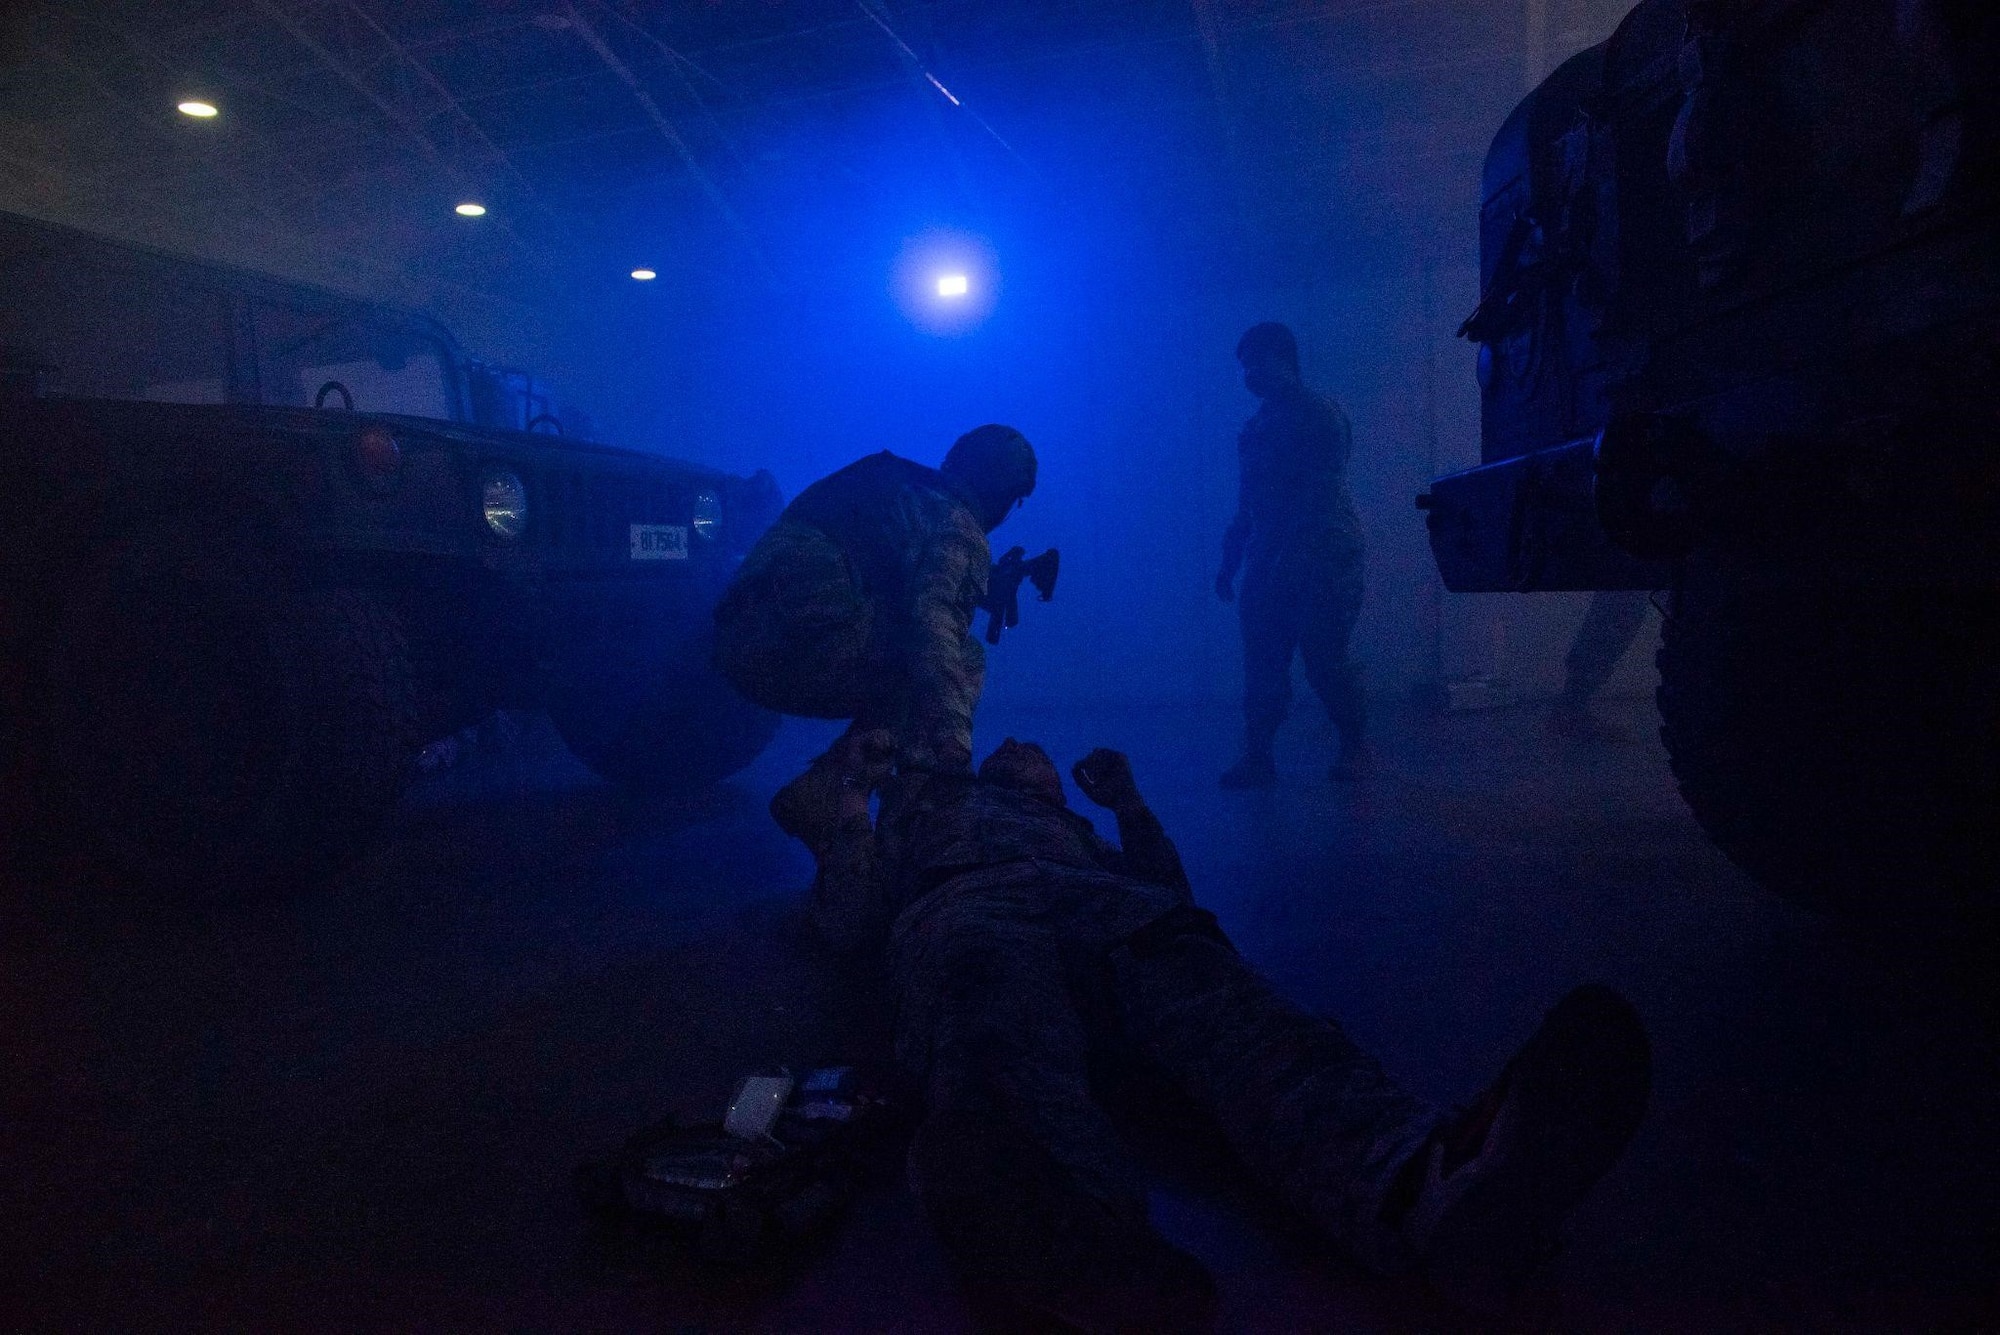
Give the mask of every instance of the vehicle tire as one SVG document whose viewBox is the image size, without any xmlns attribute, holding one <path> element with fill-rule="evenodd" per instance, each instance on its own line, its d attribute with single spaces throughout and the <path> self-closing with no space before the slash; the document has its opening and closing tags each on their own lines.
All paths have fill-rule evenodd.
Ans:
<svg viewBox="0 0 2000 1335">
<path fill-rule="evenodd" d="M 1839 590 L 1768 591 L 1721 587 L 1677 595 L 1658 655 L 1662 737 L 1686 803 L 1716 845 L 1766 887 L 1807 907 L 1882 927 L 1986 931 L 1994 924 L 2000 831 L 2000 679 L 1991 650 L 2000 624 L 1992 591 Z"/>
<path fill-rule="evenodd" d="M 132 552 L 94 572 L 71 597 L 39 664 L 36 776 L 47 811 L 46 828 L 63 853 L 148 884 L 325 871 L 357 852 L 397 796 L 415 743 L 415 687 L 407 648 L 395 617 L 372 595 L 356 590 L 289 591 L 240 572 L 241 562 Z"/>
<path fill-rule="evenodd" d="M 752 762 L 775 736 L 781 716 L 748 702 L 709 665 L 712 636 L 704 621 L 702 629 L 673 644 L 585 646 L 558 665 L 548 699 L 548 712 L 561 736 L 582 762 L 615 785 L 651 792 L 691 793 L 723 781 Z"/>
</svg>

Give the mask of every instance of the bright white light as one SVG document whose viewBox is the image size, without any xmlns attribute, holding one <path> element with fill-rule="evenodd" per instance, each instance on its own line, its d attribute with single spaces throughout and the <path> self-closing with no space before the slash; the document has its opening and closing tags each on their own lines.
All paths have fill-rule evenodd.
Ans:
<svg viewBox="0 0 2000 1335">
<path fill-rule="evenodd" d="M 203 101 L 193 100 L 179 102 L 177 109 L 185 115 L 196 118 L 212 118 L 218 115 L 218 110 L 213 104 Z"/>
<path fill-rule="evenodd" d="M 1004 281 L 992 243 L 977 234 L 936 226 L 905 238 L 889 271 L 889 294 L 906 318 L 921 331 L 944 339 L 972 335 L 984 326 L 1003 297 Z"/>
<path fill-rule="evenodd" d="M 641 268 L 631 271 L 630 277 L 638 281 L 653 281 L 657 276 L 656 271 L 646 268 Z"/>
<path fill-rule="evenodd" d="M 484 205 L 473 202 L 466 202 L 456 205 L 455 212 L 460 215 L 467 217 L 479 217 L 485 215 L 487 210 Z"/>
</svg>

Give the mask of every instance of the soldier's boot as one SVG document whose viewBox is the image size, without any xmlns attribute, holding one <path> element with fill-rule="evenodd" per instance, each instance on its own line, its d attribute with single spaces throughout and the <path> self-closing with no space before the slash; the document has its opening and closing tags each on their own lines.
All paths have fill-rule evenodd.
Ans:
<svg viewBox="0 0 2000 1335">
<path fill-rule="evenodd" d="M 830 767 L 814 765 L 779 789 L 770 800 L 769 809 L 774 820 L 786 834 L 814 847 L 835 822 L 840 794 L 843 787 L 841 776 Z"/>
<path fill-rule="evenodd" d="M 970 1109 L 944 1109 L 927 1117 L 911 1143 L 909 1176 L 924 1216 L 950 1256 L 982 1330 L 1085 1332 L 1089 1335 L 1200 1335 L 1213 1327 L 1216 1292 L 1204 1266 L 1163 1239 L 1145 1219 L 1143 1201 L 1111 1202 L 1090 1191 L 1047 1151 L 998 1114 Z"/>
<path fill-rule="evenodd" d="M 1637 1013 L 1622 997 L 1602 986 L 1584 986 L 1566 995 L 1488 1089 L 1468 1107 L 1442 1122 L 1400 1171 L 1383 1208 L 1383 1221 L 1398 1229 L 1436 1290 L 1472 1310 L 1492 1314 L 1521 1310 L 1554 1257 L 1561 1223 L 1620 1156 L 1641 1123 L 1650 1088 L 1650 1045 Z"/>
<path fill-rule="evenodd" d="M 886 772 L 895 747 L 894 735 L 880 729 L 863 729 L 858 724 L 844 732 L 836 742 L 810 764 L 806 771 L 779 789 L 770 802 L 771 815 L 784 832 L 814 848 L 840 821 L 844 795 L 857 787 L 867 790 L 877 785 Z"/>
</svg>

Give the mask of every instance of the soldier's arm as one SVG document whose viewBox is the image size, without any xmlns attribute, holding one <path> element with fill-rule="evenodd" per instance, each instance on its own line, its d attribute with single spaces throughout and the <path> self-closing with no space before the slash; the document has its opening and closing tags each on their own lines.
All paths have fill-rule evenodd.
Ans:
<svg viewBox="0 0 2000 1335">
<path fill-rule="evenodd" d="M 962 505 L 913 495 L 898 507 L 906 574 L 905 658 L 912 678 L 905 760 L 944 770 L 962 769 L 970 765 L 970 724 L 982 683 L 978 646 L 970 640 L 974 609 L 985 598 L 991 559 L 987 538 L 976 517 Z"/>
<path fill-rule="evenodd" d="M 1119 874 L 1172 888 L 1191 898 L 1191 889 L 1177 849 L 1136 785 L 1127 757 L 1118 752 L 1100 747 L 1073 767 L 1072 776 L 1088 799 L 1112 811 L 1118 823 L 1121 847 L 1109 866 Z"/>
<path fill-rule="evenodd" d="M 887 875 L 895 864 L 894 853 L 870 816 L 870 795 L 885 779 L 894 741 L 888 733 L 847 734 L 773 800 L 772 811 L 782 827 L 805 844 L 814 857 L 817 870 L 810 897 L 810 915 L 821 934 L 836 950 L 859 950 L 882 940 L 893 915 L 894 895 Z"/>
<path fill-rule="evenodd" d="M 1169 887 L 1191 898 L 1191 887 L 1176 846 L 1153 811 L 1142 801 L 1115 810 L 1121 846 L 1119 871 L 1130 878 Z"/>
<path fill-rule="evenodd" d="M 811 918 L 822 937 L 838 952 L 856 952 L 870 947 L 885 939 L 893 915 L 885 862 L 868 809 L 866 791 L 856 789 L 851 798 L 844 799 L 838 821 L 811 843 L 818 871 L 811 892 Z"/>
</svg>

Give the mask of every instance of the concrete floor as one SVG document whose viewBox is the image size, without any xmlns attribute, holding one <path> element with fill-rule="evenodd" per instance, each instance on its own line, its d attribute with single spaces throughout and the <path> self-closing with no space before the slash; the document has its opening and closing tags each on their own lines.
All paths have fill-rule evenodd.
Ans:
<svg viewBox="0 0 2000 1335">
<path fill-rule="evenodd" d="M 766 1065 L 878 1057 L 888 1023 L 875 988 L 818 953 L 797 912 L 809 864 L 767 821 L 763 801 L 829 734 L 794 724 L 751 773 L 696 804 L 628 800 L 596 782 L 538 728 L 418 783 L 382 844 L 335 883 L 188 903 L 71 901 L 20 889 L 0 915 L 0 1308 L 10 1329 L 794 1330 L 955 1331 L 967 1326 L 940 1262 L 892 1174 L 866 1192 L 829 1245 L 783 1281 L 715 1277 L 607 1244 L 577 1209 L 571 1169 L 665 1112 L 716 1111 L 737 1074 Z M 1216 793 L 1235 724 L 1224 707 L 1047 715 L 990 707 L 981 733 L 1038 738 L 1065 762 L 1100 742 L 1126 748 L 1208 902 L 1247 954 L 1307 1005 L 1338 1018 L 1414 1088 L 1444 1102 L 1473 1094 L 1568 985 L 1597 978 L 1624 989 L 1650 1021 L 1659 1069 L 1652 1115 L 1631 1153 L 1574 1220 L 1556 1325 L 1583 1331 L 2000 1329 L 1996 1025 L 1987 1003 L 1762 895 L 1706 844 L 1677 804 L 1642 701 L 1609 702 L 1634 743 L 1596 750 L 1551 745 L 1527 711 L 1387 722 L 1381 775 L 1339 792 L 1320 777 L 1324 730 L 1302 718 L 1286 736 L 1286 788 L 1271 796 Z M 1227 1330 L 1428 1330 L 1444 1322 L 1417 1294 L 1358 1276 L 1213 1172 L 1162 1171 L 1159 1222 L 1218 1273 Z"/>
</svg>

